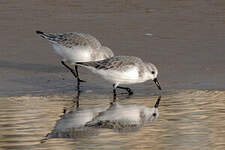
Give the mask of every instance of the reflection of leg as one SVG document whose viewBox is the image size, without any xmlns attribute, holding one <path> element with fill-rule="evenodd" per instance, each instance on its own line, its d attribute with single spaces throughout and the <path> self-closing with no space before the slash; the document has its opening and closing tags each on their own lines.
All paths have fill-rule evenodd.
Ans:
<svg viewBox="0 0 225 150">
<path fill-rule="evenodd" d="M 75 101 L 74 101 L 76 104 L 76 108 L 79 108 L 79 100 L 80 94 L 80 90 L 78 88 L 77 92 L 77 96 L 76 94 Z"/>
<path fill-rule="evenodd" d="M 116 89 L 117 87 L 114 83 L 113 85 L 113 89 L 114 99 L 116 96 Z"/>
<path fill-rule="evenodd" d="M 76 108 L 79 108 L 79 99 L 81 91 L 79 90 L 77 90 L 77 94 L 73 97 L 73 105 L 70 107 L 69 108 L 69 110 L 74 108 L 76 105 Z M 63 110 L 63 114 L 66 114 L 67 112 L 67 110 L 68 108 L 64 108 Z"/>
<path fill-rule="evenodd" d="M 116 100 L 116 86 L 117 85 L 113 84 L 113 102 L 117 101 Z"/>
<path fill-rule="evenodd" d="M 67 65 L 66 65 L 64 61 L 61 61 L 61 64 L 65 67 L 70 70 L 70 71 L 73 75 L 76 79 L 77 77 L 77 75 L 72 68 L 71 68 Z"/>
<path fill-rule="evenodd" d="M 125 87 L 117 86 L 117 88 L 123 89 L 127 90 L 127 91 L 129 95 L 133 95 L 133 93 L 131 89 L 127 87 Z"/>
</svg>

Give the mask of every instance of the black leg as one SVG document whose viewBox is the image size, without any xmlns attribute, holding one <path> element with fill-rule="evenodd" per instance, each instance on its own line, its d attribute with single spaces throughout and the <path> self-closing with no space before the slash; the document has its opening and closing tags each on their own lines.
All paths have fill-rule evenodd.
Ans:
<svg viewBox="0 0 225 150">
<path fill-rule="evenodd" d="M 76 79 L 77 77 L 77 75 L 72 68 L 71 68 L 67 65 L 66 65 L 64 61 L 61 61 L 61 64 L 65 67 L 70 70 L 70 71 L 73 75 Z"/>
<path fill-rule="evenodd" d="M 77 82 L 85 82 L 87 81 L 82 80 L 79 78 L 78 67 L 79 66 L 75 65 L 75 69 L 77 77 Z"/>
<path fill-rule="evenodd" d="M 133 95 L 133 92 L 130 88 L 126 87 L 117 86 L 117 88 L 123 89 L 127 90 L 127 91 L 129 95 Z"/>
<path fill-rule="evenodd" d="M 61 61 L 62 65 L 66 67 L 66 68 L 70 70 L 70 71 L 77 80 L 77 88 L 79 91 L 80 87 L 80 82 L 86 82 L 82 80 L 80 80 L 78 72 L 78 66 L 75 65 L 75 73 L 74 70 L 67 65 L 66 65 L 64 61 Z"/>
<path fill-rule="evenodd" d="M 113 102 L 117 101 L 116 100 L 116 90 L 117 86 L 116 88 L 115 84 L 113 84 Z"/>
</svg>

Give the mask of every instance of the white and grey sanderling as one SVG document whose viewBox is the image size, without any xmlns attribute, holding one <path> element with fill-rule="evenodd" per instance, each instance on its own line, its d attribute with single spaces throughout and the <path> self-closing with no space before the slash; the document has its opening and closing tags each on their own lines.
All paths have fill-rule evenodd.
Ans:
<svg viewBox="0 0 225 150">
<path fill-rule="evenodd" d="M 144 62 L 139 58 L 132 56 L 117 56 L 113 57 L 114 55 L 112 51 L 108 47 L 102 46 L 100 42 L 94 37 L 88 34 L 72 32 L 68 33 L 56 34 L 51 33 L 47 34 L 40 31 L 36 31 L 37 35 L 38 34 L 49 41 L 55 51 L 62 59 L 61 63 L 72 72 L 77 79 L 78 87 L 79 89 L 79 83 L 84 80 L 80 80 L 78 72 L 78 65 L 83 66 L 91 70 L 91 71 L 100 75 L 106 80 L 113 84 L 113 88 L 114 96 L 116 95 L 116 88 L 124 89 L 127 90 L 128 94 L 132 95 L 133 93 L 131 89 L 127 87 L 122 87 L 118 85 L 122 84 L 127 85 L 131 84 L 140 83 L 144 82 L 148 80 L 153 80 L 157 86 L 160 91 L 161 87 L 157 79 L 158 71 L 155 65 L 151 63 Z M 65 62 L 72 64 L 70 65 L 75 65 L 75 71 L 66 64 Z"/>
<path fill-rule="evenodd" d="M 80 82 L 82 82 L 79 77 L 78 70 L 78 66 L 77 68 L 76 62 L 85 62 L 103 60 L 114 56 L 113 52 L 108 47 L 102 46 L 100 42 L 96 38 L 91 35 L 84 33 L 78 33 L 74 32 L 58 34 L 56 33 L 50 33 L 48 34 L 41 31 L 36 31 L 36 33 L 45 39 L 47 39 L 52 46 L 55 51 L 57 55 L 59 55 L 62 59 L 61 63 L 72 72 L 72 73 L 77 79 L 78 87 Z M 71 65 L 75 65 L 75 71 L 66 64 L 66 62 L 70 63 Z"/>
<path fill-rule="evenodd" d="M 158 71 L 155 65 L 151 63 L 146 63 L 144 62 L 139 58 L 132 56 L 113 56 L 115 57 L 108 58 L 100 61 L 82 62 L 77 62 L 77 65 L 80 65 L 85 67 L 89 69 L 93 72 L 100 75 L 101 76 L 106 80 L 112 83 L 113 84 L 113 88 L 114 96 L 116 96 L 116 88 L 125 89 L 129 94 L 129 95 L 133 94 L 133 93 L 130 88 L 126 87 L 122 87 L 118 85 L 121 84 L 127 85 L 131 84 L 140 83 L 144 82 L 148 80 L 153 80 L 157 86 L 160 91 L 161 89 L 160 85 L 157 79 Z"/>
</svg>

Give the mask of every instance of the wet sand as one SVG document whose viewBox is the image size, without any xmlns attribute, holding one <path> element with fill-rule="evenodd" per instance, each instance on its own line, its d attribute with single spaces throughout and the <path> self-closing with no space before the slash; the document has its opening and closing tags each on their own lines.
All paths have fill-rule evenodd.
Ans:
<svg viewBox="0 0 225 150">
<path fill-rule="evenodd" d="M 225 49 L 225 45 L 224 10 L 225 2 L 219 0 L 202 2 L 191 0 L 176 1 L 168 2 L 160 0 L 156 2 L 138 1 L 88 1 L 75 1 L 70 0 L 57 2 L 53 1 L 32 1 L 28 0 L 18 1 L 0 1 L 0 29 L 1 33 L 0 48 L 0 96 L 8 96 L 30 94 L 46 94 L 69 93 L 73 93 L 75 82 L 71 74 L 61 66 L 60 59 L 56 56 L 47 42 L 35 34 L 35 30 L 42 30 L 46 32 L 70 32 L 74 31 L 79 32 L 89 33 L 100 39 L 101 42 L 112 49 L 116 55 L 129 55 L 141 57 L 144 61 L 149 61 L 157 65 L 159 72 L 159 79 L 162 85 L 165 90 L 177 89 L 210 89 L 225 90 Z M 104 93 L 111 92 L 111 85 L 91 73 L 87 70 L 81 69 L 81 77 L 89 82 L 83 84 L 83 91 L 90 90 L 97 93 L 100 92 Z M 145 91 L 147 95 L 149 90 L 154 92 L 155 88 L 154 83 L 150 81 L 143 84 L 131 86 L 138 92 Z"/>
</svg>

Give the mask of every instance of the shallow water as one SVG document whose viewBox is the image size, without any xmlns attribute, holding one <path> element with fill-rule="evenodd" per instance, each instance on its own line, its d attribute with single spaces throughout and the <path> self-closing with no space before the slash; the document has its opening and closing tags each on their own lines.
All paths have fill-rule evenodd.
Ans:
<svg viewBox="0 0 225 150">
<path fill-rule="evenodd" d="M 186 90 L 182 91 L 174 91 L 169 94 L 162 95 L 159 110 L 159 114 L 158 118 L 150 122 L 146 122 L 137 128 L 126 130 L 117 130 L 113 128 L 90 127 L 87 131 L 80 130 L 79 132 L 75 132 L 77 118 L 75 114 L 96 109 L 97 114 L 106 111 L 112 101 L 112 97 L 108 95 L 96 95 L 92 93 L 81 93 L 79 98 L 80 104 L 78 109 L 72 100 L 76 100 L 76 94 L 72 95 L 33 96 L 27 96 L 3 98 L 0 101 L 0 148 L 5 149 L 63 149 L 67 150 L 74 149 L 160 149 L 182 149 L 186 150 L 195 149 L 225 149 L 225 143 L 225 114 L 224 108 L 225 100 L 225 91 L 215 91 Z M 125 107 L 139 105 L 137 106 L 152 108 L 156 101 L 158 96 L 143 97 L 135 96 L 127 98 L 123 95 L 118 95 L 118 103 Z M 65 124 L 58 129 L 57 136 L 49 136 L 60 123 L 60 120 Z M 72 120 L 69 125 L 62 121 L 62 118 Z M 67 132 L 59 132 L 63 128 L 68 128 Z M 47 134 L 50 138 L 45 139 Z"/>
</svg>

